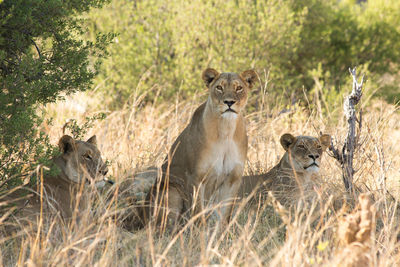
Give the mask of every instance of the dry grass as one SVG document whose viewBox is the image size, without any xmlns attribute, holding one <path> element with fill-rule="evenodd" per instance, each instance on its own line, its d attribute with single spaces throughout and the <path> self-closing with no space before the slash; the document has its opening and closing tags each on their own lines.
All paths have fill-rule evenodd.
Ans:
<svg viewBox="0 0 400 267">
<path fill-rule="evenodd" d="M 207 265 L 213 264 L 249 266 L 307 266 L 331 264 L 342 250 L 336 231 L 339 219 L 347 212 L 345 208 L 339 211 L 329 209 L 329 200 L 322 194 L 311 202 L 302 202 L 290 213 L 271 200 L 258 208 L 256 212 L 249 212 L 244 203 L 239 207 L 229 227 L 222 233 L 216 233 L 216 222 L 210 221 L 208 225 L 189 224 L 177 234 L 158 235 L 154 229 L 149 228 L 133 233 L 121 229 L 115 220 L 115 207 L 102 199 L 101 195 L 95 194 L 93 211 L 77 224 L 66 226 L 51 220 L 45 221 L 40 229 L 32 230 L 22 225 L 17 237 L 5 233 L 0 239 L 0 258 L 4 265 L 53 266 L 151 266 L 180 266 Z M 132 105 L 117 111 L 101 110 L 102 97 L 94 93 L 81 93 L 61 103 L 47 106 L 48 115 L 54 118 L 54 126 L 42 125 L 49 134 L 54 144 L 62 134 L 61 129 L 67 118 L 74 118 L 82 122 L 86 116 L 102 111 L 107 112 L 107 119 L 97 123 L 87 136 L 97 134 L 99 146 L 105 158 L 111 161 L 110 175 L 117 183 L 150 166 L 160 165 L 173 141 L 188 122 L 196 106 L 206 99 L 204 94 L 185 101 L 163 102 L 159 100 L 143 106 L 141 102 L 142 96 L 132 96 Z M 365 191 L 370 191 L 374 198 L 374 206 L 377 212 L 377 229 L 371 237 L 368 254 L 373 266 L 394 266 L 400 264 L 399 219 L 397 203 L 392 196 L 399 196 L 400 164 L 400 115 L 396 107 L 376 100 L 364 106 L 363 127 L 360 140 L 362 146 L 355 159 L 355 183 Z M 295 134 L 316 135 L 320 132 L 329 133 L 339 141 L 344 141 L 346 125 L 341 116 L 341 107 L 337 107 L 327 118 L 313 111 L 294 105 L 289 112 L 281 113 L 282 107 L 269 108 L 268 104 L 277 101 L 272 97 L 263 94 L 258 109 L 247 114 L 249 142 L 248 160 L 246 166 L 246 174 L 266 171 L 275 164 L 283 153 L 278 138 L 287 131 Z M 322 161 L 323 167 L 320 191 L 328 192 L 332 199 L 341 198 L 345 195 L 341 179 L 341 169 L 332 157 L 325 155 Z"/>
<path fill-rule="evenodd" d="M 343 266 L 371 266 L 376 260 L 375 256 L 371 251 L 372 238 L 375 232 L 376 226 L 375 222 L 376 218 L 376 212 L 372 202 L 367 193 L 359 195 L 359 205 L 351 214 L 339 220 L 338 235 L 341 247 L 335 260 L 337 263 L 341 262 Z"/>
</svg>

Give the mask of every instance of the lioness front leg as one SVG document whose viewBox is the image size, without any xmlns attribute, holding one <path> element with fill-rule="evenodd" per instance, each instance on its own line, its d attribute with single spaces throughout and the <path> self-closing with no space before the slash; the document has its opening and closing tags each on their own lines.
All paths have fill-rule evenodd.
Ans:
<svg viewBox="0 0 400 267">
<path fill-rule="evenodd" d="M 231 174 L 229 178 L 221 185 L 218 191 L 215 203 L 218 205 L 217 212 L 219 213 L 222 224 L 228 224 L 231 218 L 232 211 L 235 199 L 239 188 L 241 183 L 241 179 L 242 175 L 236 172 Z"/>
<path fill-rule="evenodd" d="M 182 214 L 181 213 L 183 209 L 183 199 L 178 190 L 174 187 L 170 187 L 161 193 L 157 202 L 158 203 L 153 202 L 153 206 L 152 215 L 155 216 L 157 225 L 159 225 L 163 232 L 164 229 L 173 230 L 178 224 L 180 220 Z M 153 196 L 153 200 L 155 199 Z"/>
</svg>

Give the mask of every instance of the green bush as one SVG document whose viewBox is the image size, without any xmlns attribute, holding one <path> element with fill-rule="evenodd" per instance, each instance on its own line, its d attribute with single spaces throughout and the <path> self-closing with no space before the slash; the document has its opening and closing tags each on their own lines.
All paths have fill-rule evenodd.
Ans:
<svg viewBox="0 0 400 267">
<path fill-rule="evenodd" d="M 99 66 L 100 60 L 104 55 L 105 47 L 110 41 L 113 36 L 97 34 L 94 43 L 83 40 L 85 30 L 81 26 L 84 22 L 78 16 L 92 7 L 101 7 L 105 0 L 86 0 L 82 1 L 70 0 L 65 1 L 53 0 L 5 0 L 0 3 L 0 148 L 0 184 L 16 176 L 20 177 L 22 171 L 28 172 L 34 168 L 36 164 L 46 162 L 53 153 L 45 134 L 39 130 L 42 116 L 37 111 L 40 105 L 56 101 L 61 93 L 68 94 L 90 88 Z M 89 58 L 95 59 L 91 64 Z M 13 183 L 20 179 L 14 179 Z"/>
<path fill-rule="evenodd" d="M 269 90 L 276 93 L 293 92 L 302 92 L 303 88 L 311 91 L 316 81 L 312 75 L 319 66 L 322 70 L 320 77 L 325 87 L 323 93 L 334 91 L 340 96 L 341 89 L 348 79 L 348 67 L 359 66 L 369 71 L 369 84 L 384 74 L 397 78 L 400 48 L 399 5 L 396 0 L 370 0 L 366 3 L 358 4 L 353 1 L 319 0 L 280 0 L 258 1 L 251 0 L 177 1 L 142 1 L 114 0 L 110 5 L 103 9 L 90 12 L 90 29 L 106 31 L 112 30 L 120 34 L 109 50 L 112 56 L 103 64 L 98 80 L 111 103 L 115 107 L 126 103 L 131 95 L 145 93 L 150 101 L 156 93 L 155 84 L 162 89 L 162 96 L 168 99 L 179 91 L 184 96 L 189 96 L 203 87 L 200 77 L 202 70 L 209 66 L 226 71 L 239 71 L 249 68 L 254 68 L 260 72 L 269 71 Z M 384 91 L 386 95 L 397 92 L 396 83 L 386 82 Z"/>
</svg>

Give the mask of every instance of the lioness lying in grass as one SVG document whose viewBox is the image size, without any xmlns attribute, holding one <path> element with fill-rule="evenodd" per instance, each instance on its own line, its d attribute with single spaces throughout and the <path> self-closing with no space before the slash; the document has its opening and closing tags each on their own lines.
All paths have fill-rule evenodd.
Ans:
<svg viewBox="0 0 400 267">
<path fill-rule="evenodd" d="M 10 208 L 14 209 L 14 215 L 16 219 L 27 218 L 32 219 L 32 216 L 38 216 L 40 213 L 48 215 L 52 214 L 59 216 L 63 219 L 68 219 L 72 217 L 74 212 L 87 207 L 87 190 L 90 190 L 89 184 L 101 186 L 106 182 L 104 177 L 107 173 L 108 169 L 101 157 L 101 153 L 97 147 L 96 136 L 93 136 L 86 141 L 75 140 L 68 135 L 64 135 L 59 141 L 59 148 L 62 154 L 52 160 L 60 170 L 59 174 L 55 176 L 44 176 L 42 182 L 39 182 L 37 187 L 33 188 L 24 188 L 8 193 L 0 197 L 0 202 L 3 201 L 3 207 L 0 211 L 2 216 L 7 213 Z"/>
<path fill-rule="evenodd" d="M 270 190 L 281 204 L 289 204 L 298 199 L 305 193 L 312 190 L 313 180 L 314 175 L 318 174 L 323 153 L 330 145 L 331 137 L 325 134 L 318 138 L 307 136 L 294 136 L 288 133 L 280 137 L 280 142 L 285 151 L 286 151 L 279 163 L 268 172 L 263 174 L 248 176 L 243 177 L 238 196 L 243 199 L 254 192 L 252 202 L 256 202 L 266 196 Z"/>
</svg>

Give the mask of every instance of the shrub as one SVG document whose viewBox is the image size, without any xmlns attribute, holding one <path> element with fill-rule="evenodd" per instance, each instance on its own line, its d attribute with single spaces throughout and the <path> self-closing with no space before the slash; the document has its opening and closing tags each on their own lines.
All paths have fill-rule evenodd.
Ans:
<svg viewBox="0 0 400 267">
<path fill-rule="evenodd" d="M 5 0 L 0 3 L 0 148 L 0 182 L 3 182 L 35 167 L 36 163 L 46 162 L 53 153 L 46 136 L 39 128 L 42 116 L 37 110 L 40 106 L 61 98 L 59 94 L 70 94 L 76 91 L 82 91 L 90 87 L 99 67 L 99 59 L 105 56 L 105 46 L 111 41 L 112 35 L 96 34 L 96 41 L 90 42 L 83 40 L 85 29 L 81 27 L 83 20 L 77 17 L 92 7 L 101 7 L 106 0 L 63 1 L 53 0 Z M 89 57 L 96 59 L 90 63 Z"/>
</svg>

